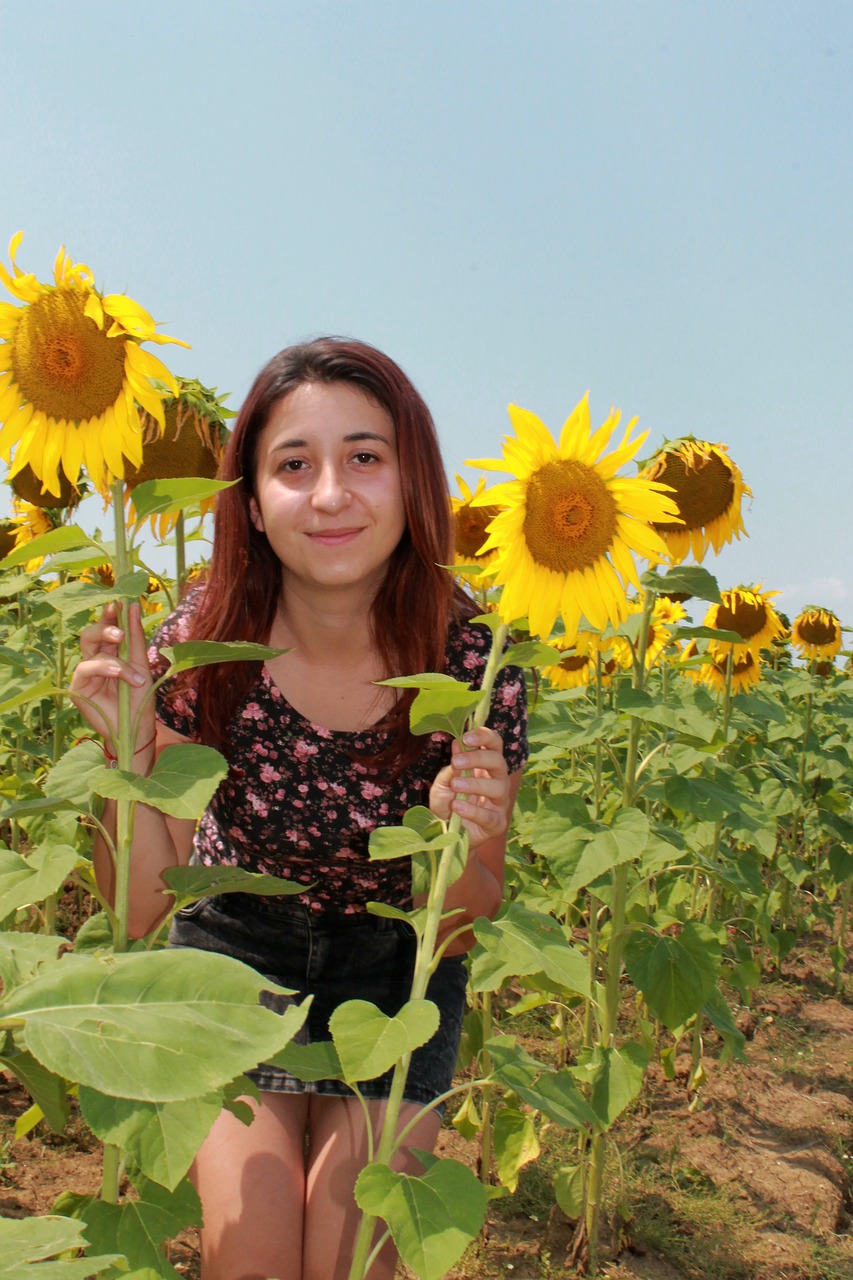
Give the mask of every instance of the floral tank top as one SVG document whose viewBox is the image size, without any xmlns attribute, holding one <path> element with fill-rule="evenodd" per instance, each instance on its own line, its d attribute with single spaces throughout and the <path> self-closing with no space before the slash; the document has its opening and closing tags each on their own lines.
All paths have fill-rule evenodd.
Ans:
<svg viewBox="0 0 853 1280">
<path fill-rule="evenodd" d="M 198 824 L 195 835 L 193 861 L 204 865 L 230 865 L 303 883 L 306 891 L 293 899 L 316 911 L 362 912 L 371 900 L 404 908 L 412 897 L 409 859 L 370 862 L 368 855 L 369 834 L 378 826 L 399 825 L 407 808 L 428 802 L 429 790 L 439 770 L 450 762 L 450 736 L 439 732 L 424 736 L 422 754 L 391 781 L 357 758 L 377 754 L 387 742 L 387 731 L 377 727 L 355 732 L 333 731 L 306 720 L 288 703 L 264 665 L 229 727 L 224 754 L 230 768 Z M 497 676 L 488 724 L 501 735 L 509 772 L 520 771 L 527 757 L 526 690 L 522 671 L 507 666 Z M 466 622 L 450 629 L 444 672 L 479 688 L 491 644 L 489 629 Z M 157 717 L 166 727 L 193 741 L 198 737 L 194 690 L 183 696 L 171 694 L 167 681 L 157 693 Z M 155 679 L 167 669 L 159 648 L 187 639 L 192 596 L 159 629 L 148 653 Z"/>
</svg>

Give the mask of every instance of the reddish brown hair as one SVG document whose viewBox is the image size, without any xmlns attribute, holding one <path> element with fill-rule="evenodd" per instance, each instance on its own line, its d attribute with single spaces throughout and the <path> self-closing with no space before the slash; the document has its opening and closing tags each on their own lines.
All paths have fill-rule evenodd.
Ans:
<svg viewBox="0 0 853 1280">
<path fill-rule="evenodd" d="M 443 566 L 452 562 L 453 533 L 446 483 L 434 422 L 427 406 L 404 372 L 382 352 L 359 341 L 327 337 L 282 350 L 260 371 L 239 414 L 221 463 L 220 479 L 238 481 L 218 496 L 213 551 L 207 580 L 191 622 L 190 639 L 268 641 L 281 589 L 281 566 L 265 535 L 256 529 L 250 517 L 249 501 L 254 495 L 258 440 L 276 403 L 305 383 L 343 383 L 361 391 L 389 413 L 395 428 L 406 529 L 390 561 L 386 578 L 373 603 L 371 620 L 376 646 L 388 676 L 443 669 L 448 625 L 453 617 L 473 613 Z M 257 675 L 258 663 L 211 665 L 186 674 L 185 683 L 196 688 L 200 740 L 219 747 L 226 742 L 228 725 Z M 396 742 L 386 762 L 397 767 L 410 757 L 413 747 L 407 727 L 409 697 L 402 699 L 390 720 Z"/>
</svg>

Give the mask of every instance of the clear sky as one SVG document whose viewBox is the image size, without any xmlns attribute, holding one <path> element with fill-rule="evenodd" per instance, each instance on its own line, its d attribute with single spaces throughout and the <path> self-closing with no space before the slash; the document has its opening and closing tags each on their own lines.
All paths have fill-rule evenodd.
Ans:
<svg viewBox="0 0 853 1280">
<path fill-rule="evenodd" d="M 615 405 L 650 431 L 649 445 L 687 433 L 728 444 L 755 496 L 744 517 L 750 537 L 707 562 L 723 587 L 762 582 L 792 615 L 808 602 L 825 605 L 853 624 L 850 498 L 853 462 L 853 7 L 848 0 L 696 0 L 496 0 L 218 1 L 152 0 L 135 4 L 0 1 L 4 69 L 0 82 L 0 252 L 19 228 L 26 232 L 18 264 L 47 279 L 59 244 L 92 267 L 103 291 L 126 291 L 193 350 L 158 349 L 176 372 L 228 391 L 237 408 L 259 366 L 282 345 L 325 331 L 361 337 L 385 349 L 401 363 L 428 399 L 438 423 L 450 481 L 468 457 L 498 456 L 510 400 L 536 411 L 555 432 L 586 389 L 598 421 Z"/>
</svg>

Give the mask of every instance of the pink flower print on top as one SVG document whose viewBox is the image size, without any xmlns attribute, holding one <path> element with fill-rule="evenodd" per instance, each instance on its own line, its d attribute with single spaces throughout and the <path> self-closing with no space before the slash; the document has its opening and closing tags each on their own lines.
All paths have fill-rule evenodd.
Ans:
<svg viewBox="0 0 853 1280">
<path fill-rule="evenodd" d="M 316 755 L 319 749 L 317 745 L 307 742 L 302 739 L 298 739 L 293 746 L 293 754 L 297 760 L 303 763 L 312 757 Z"/>
<path fill-rule="evenodd" d="M 260 774 L 261 780 L 265 783 L 276 782 L 281 779 L 280 773 L 275 770 L 271 764 L 264 764 L 261 769 Z"/>
<path fill-rule="evenodd" d="M 250 702 L 243 708 L 242 715 L 243 719 L 259 721 L 264 718 L 264 714 L 259 705 L 255 702 Z"/>
<path fill-rule="evenodd" d="M 374 783 L 367 780 L 361 783 L 361 793 L 364 799 L 369 800 L 379 797 L 383 794 L 383 790 Z"/>
</svg>

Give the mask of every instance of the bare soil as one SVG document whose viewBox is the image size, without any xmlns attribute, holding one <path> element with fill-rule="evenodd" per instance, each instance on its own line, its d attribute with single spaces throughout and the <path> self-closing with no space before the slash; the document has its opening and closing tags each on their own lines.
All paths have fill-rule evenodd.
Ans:
<svg viewBox="0 0 853 1280">
<path fill-rule="evenodd" d="M 687 1090 L 688 1059 L 678 1060 L 674 1081 L 653 1066 L 642 1098 L 615 1136 L 621 1162 L 613 1167 L 606 1265 L 602 1272 L 611 1280 L 853 1280 L 853 1007 L 849 966 L 846 996 L 832 995 L 823 938 L 804 938 L 777 980 L 764 982 L 751 1009 L 740 1010 L 738 1022 L 747 1039 L 747 1063 L 717 1064 L 718 1045 L 708 1042 L 704 1064 L 708 1079 L 697 1098 Z M 576 1275 L 567 1262 L 574 1228 L 553 1205 L 549 1182 L 566 1135 L 552 1129 L 543 1135 L 543 1159 L 523 1172 L 517 1195 L 491 1203 L 487 1230 L 451 1273 L 451 1280 L 549 1280 Z M 29 1099 L 13 1078 L 0 1075 L 0 1216 L 19 1217 L 47 1213 L 61 1191 L 95 1192 L 100 1180 L 100 1147 L 76 1116 L 61 1137 L 39 1128 L 29 1138 L 14 1139 L 14 1121 L 29 1105 Z M 198 1276 L 197 1239 L 190 1231 L 172 1246 L 172 1263 L 192 1280 Z M 444 1152 L 476 1166 L 476 1149 L 447 1127 L 439 1139 Z"/>
</svg>

